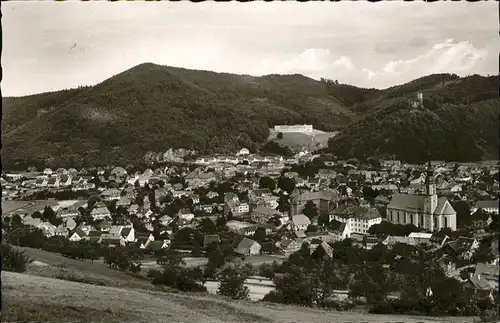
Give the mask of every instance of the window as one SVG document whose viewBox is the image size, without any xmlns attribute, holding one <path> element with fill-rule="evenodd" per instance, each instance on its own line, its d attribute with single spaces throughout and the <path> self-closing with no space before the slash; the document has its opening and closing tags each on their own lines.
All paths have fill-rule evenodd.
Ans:
<svg viewBox="0 0 500 323">
<path fill-rule="evenodd" d="M 420 216 L 419 227 L 424 227 L 424 217 L 422 213 Z"/>
<path fill-rule="evenodd" d="M 413 226 L 414 222 L 413 214 L 410 214 L 410 224 L 412 224 Z"/>
<path fill-rule="evenodd" d="M 444 226 L 445 228 L 448 227 L 448 221 L 447 217 L 444 217 Z"/>
<path fill-rule="evenodd" d="M 400 214 L 401 213 L 397 212 L 397 223 L 400 223 Z"/>
</svg>

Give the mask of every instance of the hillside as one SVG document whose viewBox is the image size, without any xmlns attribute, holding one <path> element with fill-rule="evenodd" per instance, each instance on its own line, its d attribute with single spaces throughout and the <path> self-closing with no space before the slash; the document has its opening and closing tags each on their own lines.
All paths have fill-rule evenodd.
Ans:
<svg viewBox="0 0 500 323">
<path fill-rule="evenodd" d="M 363 314 L 352 312 L 325 311 L 316 309 L 265 303 L 254 303 L 247 301 L 229 301 L 222 298 L 200 294 L 178 294 L 140 289 L 130 289 L 100 286 L 17 273 L 2 271 L 2 321 L 29 321 L 90 322 L 94 321 L 111 322 L 271 322 L 380 322 L 457 322 L 472 322 L 472 318 L 428 318 L 404 316 L 394 316 Z"/>
<path fill-rule="evenodd" d="M 87 88 L 36 95 L 23 98 L 4 98 L 3 145 L 4 166 L 10 167 L 38 162 L 57 165 L 77 166 L 115 163 L 133 163 L 141 160 L 147 151 L 165 151 L 171 148 L 188 148 L 209 152 L 233 152 L 244 146 L 254 150 L 265 141 L 269 134 L 269 128 L 276 124 L 312 123 L 319 130 L 332 131 L 342 128 L 355 115 L 329 93 L 323 83 L 300 75 L 273 75 L 258 77 L 190 70 L 149 64 L 140 65 L 112 77 L 97 85 Z"/>
<path fill-rule="evenodd" d="M 352 108 L 361 117 L 353 122 L 338 135 L 330 140 L 328 152 L 332 152 L 340 158 L 365 158 L 370 156 L 388 158 L 393 157 L 404 161 L 416 163 L 430 159 L 452 161 L 471 161 L 490 158 L 497 159 L 499 146 L 498 136 L 500 105 L 497 77 L 484 77 L 476 75 L 464 78 L 444 74 L 426 77 L 407 84 L 382 91 L 379 96 Z M 415 98 L 420 90 L 424 95 L 424 107 L 415 109 L 408 107 L 408 98 Z"/>
<path fill-rule="evenodd" d="M 140 162 L 148 151 L 163 152 L 171 148 L 185 148 L 198 150 L 202 153 L 233 153 L 244 146 L 255 152 L 270 138 L 269 128 L 277 124 L 312 124 L 315 129 L 327 132 L 341 131 L 339 135 L 329 141 L 329 151 L 341 158 L 374 156 L 385 157 L 393 156 L 406 161 L 417 162 L 427 159 L 429 151 L 433 159 L 465 161 L 498 156 L 498 115 L 499 109 L 497 77 L 484 77 L 477 75 L 461 78 L 452 74 L 439 74 L 423 77 L 408 83 L 383 90 L 359 88 L 326 80 L 318 81 L 299 75 L 270 75 L 259 77 L 183 69 L 146 63 L 132 68 L 91 87 L 34 95 L 21 98 L 3 98 L 2 145 L 3 166 L 12 169 L 24 169 L 31 165 L 38 167 L 77 167 L 117 164 L 125 165 Z M 418 91 L 424 92 L 424 109 L 414 110 L 408 108 L 408 98 L 415 98 Z M 295 148 L 308 144 L 309 138 L 295 136 L 277 143 Z"/>
</svg>

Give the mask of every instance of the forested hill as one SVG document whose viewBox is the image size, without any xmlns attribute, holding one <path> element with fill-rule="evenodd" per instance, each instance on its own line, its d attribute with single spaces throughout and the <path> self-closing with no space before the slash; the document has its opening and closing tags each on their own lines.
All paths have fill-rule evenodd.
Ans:
<svg viewBox="0 0 500 323">
<path fill-rule="evenodd" d="M 473 161 L 483 159 L 498 159 L 499 141 L 498 137 L 500 104 L 498 88 L 498 76 L 484 77 L 477 75 L 461 78 L 455 75 L 439 74 L 422 78 L 409 83 L 382 91 L 369 100 L 361 102 L 351 108 L 361 117 L 344 129 L 340 135 L 330 140 L 328 151 L 342 158 L 392 157 L 409 162 L 422 162 L 428 159 L 428 153 L 434 160 L 461 161 Z M 416 98 L 418 92 L 422 92 L 424 96 L 423 108 L 410 108 L 407 99 Z"/>
<path fill-rule="evenodd" d="M 3 98 L 2 143 L 2 161 L 5 168 L 25 168 L 30 165 L 40 165 L 74 167 L 138 163 L 148 151 L 163 152 L 171 148 L 186 148 L 208 153 L 235 152 L 243 146 L 255 151 L 267 140 L 270 128 L 276 124 L 312 123 L 316 129 L 327 131 L 341 131 L 341 135 L 330 142 L 330 150 L 341 156 L 387 155 L 394 154 L 403 159 L 412 159 L 430 146 L 449 151 L 455 150 L 448 145 L 426 142 L 432 138 L 437 138 L 435 142 L 450 141 L 458 146 L 459 156 L 477 156 L 498 146 L 498 137 L 492 138 L 493 126 L 497 135 L 498 119 L 491 116 L 498 112 L 498 101 L 491 100 L 498 92 L 496 79 L 477 76 L 462 78 L 446 74 L 429 76 L 403 85 L 384 90 L 364 89 L 348 85 L 316 80 L 299 75 L 271 75 L 259 77 L 183 69 L 146 63 L 129 69 L 94 86 L 16 98 Z M 425 94 L 425 111 L 411 112 L 406 107 L 408 98 L 423 89 Z M 406 145 L 412 145 L 417 150 L 410 153 L 404 150 Z M 425 128 L 414 126 L 423 121 L 427 122 Z M 438 133 L 431 137 L 425 132 L 432 130 Z M 459 136 L 449 128 L 461 129 Z"/>
<path fill-rule="evenodd" d="M 147 151 L 161 152 L 173 148 L 189 148 L 207 153 L 220 152 L 234 152 L 244 146 L 254 150 L 267 140 L 270 127 L 279 124 L 309 123 L 318 129 L 328 131 L 338 130 L 355 116 L 347 107 L 330 94 L 323 83 L 300 75 L 273 75 L 258 77 L 190 70 L 146 63 L 132 68 L 91 87 L 36 95 L 20 98 L 3 98 L 4 117 L 2 130 L 3 138 L 3 162 L 6 167 L 14 165 L 22 166 L 36 162 L 58 165 L 70 165 L 75 166 L 116 163 L 133 163 L 141 160 Z"/>
</svg>

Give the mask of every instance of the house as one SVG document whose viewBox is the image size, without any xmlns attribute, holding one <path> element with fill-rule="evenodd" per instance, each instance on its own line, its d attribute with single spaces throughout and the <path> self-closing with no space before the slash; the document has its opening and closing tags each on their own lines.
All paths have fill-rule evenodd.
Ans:
<svg viewBox="0 0 500 323">
<path fill-rule="evenodd" d="M 251 255 L 256 255 L 260 254 L 261 249 L 261 245 L 257 242 L 248 238 L 244 237 L 239 243 L 237 247 L 234 249 L 235 253 L 246 256 Z"/>
<path fill-rule="evenodd" d="M 120 200 L 121 196 L 121 191 L 117 189 L 109 189 L 107 190 L 106 190 L 101 193 L 101 196 L 105 201 L 118 200 L 116 201 Z"/>
<path fill-rule="evenodd" d="M 65 207 L 61 208 L 56 212 L 56 216 L 63 219 L 66 218 L 70 217 L 72 218 L 76 217 L 80 215 L 80 214 L 81 213 L 72 206 L 68 206 L 70 207 Z"/>
<path fill-rule="evenodd" d="M 284 214 L 281 212 L 271 208 L 263 207 L 258 207 L 253 210 L 251 214 L 251 218 L 253 222 L 264 224 L 264 223 L 268 223 L 269 220 L 275 217 L 279 217 L 281 218 Z"/>
<path fill-rule="evenodd" d="M 44 175 L 48 175 L 49 176 L 53 174 L 53 171 L 49 168 L 45 168 L 43 172 Z"/>
<path fill-rule="evenodd" d="M 59 178 L 57 177 L 51 177 L 48 179 L 47 186 L 47 187 L 52 188 L 58 188 L 60 183 Z"/>
<path fill-rule="evenodd" d="M 147 234 L 141 233 L 136 233 L 136 242 L 137 246 L 141 249 L 146 249 L 149 243 L 153 241 L 154 241 L 154 237 L 151 233 Z"/>
<path fill-rule="evenodd" d="M 164 226 L 168 226 L 173 220 L 170 216 L 166 215 L 165 215 L 160 218 L 159 219 L 160 224 Z"/>
<path fill-rule="evenodd" d="M 472 226 L 472 227 L 476 229 L 483 229 L 490 225 L 492 221 L 491 213 L 484 211 L 484 209 L 480 208 L 470 215 Z"/>
<path fill-rule="evenodd" d="M 388 235 L 386 239 L 384 239 L 381 243 L 386 246 L 390 249 L 399 243 L 407 244 L 413 246 L 417 244 L 414 238 L 410 237 L 400 236 L 392 236 Z"/>
<path fill-rule="evenodd" d="M 249 213 L 249 204 L 240 202 L 239 199 L 237 200 L 229 200 L 225 202 L 224 207 L 224 215 L 228 216 L 231 212 L 234 217 L 239 217 L 245 215 Z"/>
<path fill-rule="evenodd" d="M 333 211 L 329 215 L 329 221 L 335 220 L 340 222 L 345 223 L 348 231 L 348 237 L 353 233 L 367 234 L 369 229 L 372 225 L 382 223 L 382 218 L 378 210 L 367 205 L 355 206 L 344 205 L 339 207 Z"/>
<path fill-rule="evenodd" d="M 127 172 L 124 168 L 120 167 L 116 167 L 111 170 L 111 175 L 113 175 L 117 177 L 125 177 L 127 176 Z"/>
<path fill-rule="evenodd" d="M 413 232 L 408 235 L 409 238 L 413 238 L 415 241 L 416 245 L 425 244 L 430 244 L 430 240 L 432 236 L 432 234 L 431 233 L 417 232 Z"/>
<path fill-rule="evenodd" d="M 59 186 L 63 187 L 67 187 L 71 185 L 72 183 L 72 177 L 67 174 L 61 174 L 59 178 Z"/>
<path fill-rule="evenodd" d="M 387 207 L 387 218 L 390 222 L 403 225 L 412 224 L 420 228 L 426 229 L 430 231 L 438 231 L 442 228 L 449 228 L 453 231 L 456 231 L 456 212 L 453 208 L 448 200 L 444 197 L 438 198 L 434 184 L 431 181 L 433 171 L 428 167 L 426 179 L 426 193 L 421 195 L 415 194 L 395 194 Z"/>
<path fill-rule="evenodd" d="M 310 255 L 315 258 L 318 259 L 317 257 L 321 257 L 323 259 L 329 258 L 332 259 L 333 257 L 333 248 L 325 242 L 321 241 L 320 243 L 313 243 L 309 244 Z"/>
<path fill-rule="evenodd" d="M 303 214 L 299 214 L 297 215 L 293 215 L 291 221 L 291 229 L 294 231 L 303 231 L 307 230 L 307 228 L 311 223 L 310 219 L 306 216 Z"/>
<path fill-rule="evenodd" d="M 70 236 L 69 239 L 69 241 L 76 242 L 80 241 L 88 235 L 83 231 L 82 230 L 77 228 Z"/>
<path fill-rule="evenodd" d="M 301 247 L 304 241 L 304 238 L 290 237 L 283 237 L 282 240 L 277 243 L 276 246 L 283 252 L 284 256 L 288 258 L 290 255 L 301 249 Z"/>
<path fill-rule="evenodd" d="M 245 234 L 252 234 L 252 229 L 254 233 L 256 229 L 256 226 L 250 223 L 239 221 L 233 220 L 231 220 L 226 223 L 226 227 L 227 227 L 229 231 L 235 232 L 235 233 L 244 235 Z M 247 229 L 250 228 L 250 230 Z"/>
<path fill-rule="evenodd" d="M 107 233 L 103 233 L 99 239 L 97 243 L 110 246 L 125 246 L 125 240 L 120 235 L 116 235 Z"/>
<path fill-rule="evenodd" d="M 204 237 L 203 246 L 206 248 L 209 244 L 214 243 L 220 243 L 221 241 L 220 236 L 217 234 L 205 234 Z"/>
<path fill-rule="evenodd" d="M 93 230 L 88 233 L 88 235 L 83 239 L 90 242 L 91 243 L 97 243 L 99 242 L 101 237 L 103 233 L 101 231 Z"/>
<path fill-rule="evenodd" d="M 155 251 L 157 251 L 168 248 L 170 245 L 170 240 L 162 240 L 160 241 L 150 241 L 146 246 L 146 250 Z"/>
<path fill-rule="evenodd" d="M 29 226 L 38 227 L 38 225 L 42 222 L 41 219 L 37 218 L 34 218 L 29 215 L 27 215 L 22 218 L 23 225 Z"/>
<path fill-rule="evenodd" d="M 429 240 L 429 242 L 433 245 L 438 247 L 439 248 L 443 246 L 448 241 L 449 237 L 444 233 L 440 231 L 436 231 L 438 232 L 434 232 Z"/>
<path fill-rule="evenodd" d="M 449 255 L 456 258 L 464 260 L 470 260 L 479 246 L 479 241 L 473 238 L 460 237 L 455 240 L 447 243 L 443 248 L 444 252 Z"/>
<path fill-rule="evenodd" d="M 136 238 L 135 237 L 135 229 L 132 227 L 125 227 L 121 230 L 120 234 L 121 236 L 125 241 L 126 243 L 133 242 L 135 242 Z"/>
<path fill-rule="evenodd" d="M 302 193 L 297 189 L 290 195 L 290 205 L 291 215 L 295 215 L 300 214 L 303 210 L 307 202 L 311 201 L 316 204 L 317 209 L 321 213 L 325 213 L 329 212 L 333 205 L 340 199 L 339 192 L 335 190 L 329 191 L 308 192 L 308 191 Z"/>
<path fill-rule="evenodd" d="M 75 228 L 76 228 L 77 224 L 75 220 L 73 218 L 69 217 L 65 218 L 63 218 L 63 223 L 67 229 L 72 230 Z"/>
<path fill-rule="evenodd" d="M 54 236 L 57 228 L 53 225 L 51 223 L 45 222 L 40 222 L 37 226 L 38 229 L 42 230 L 43 234 L 48 238 Z"/>
<path fill-rule="evenodd" d="M 132 203 L 132 199 L 128 196 L 123 196 L 117 201 L 116 206 L 117 208 L 120 207 L 128 208 Z"/>
<path fill-rule="evenodd" d="M 492 297 L 492 292 L 498 293 L 498 286 L 499 268 L 498 266 L 481 263 L 478 263 L 476 266 L 475 272 L 471 275 L 465 286 L 466 291 L 471 295 L 478 294 L 484 296 L 482 297 L 488 296 Z"/>
<path fill-rule="evenodd" d="M 240 151 L 236 153 L 236 156 L 245 156 L 250 154 L 250 152 L 247 148 L 243 148 L 239 150 Z"/>
<path fill-rule="evenodd" d="M 213 191 L 209 191 L 206 195 L 209 199 L 212 199 L 218 197 L 219 195 L 218 193 Z"/>
<path fill-rule="evenodd" d="M 35 182 L 35 186 L 36 188 L 40 188 L 47 187 L 48 183 L 48 179 L 46 178 L 37 178 Z"/>
<path fill-rule="evenodd" d="M 96 204 L 92 210 L 90 215 L 91 215 L 94 220 L 101 220 L 108 217 L 111 217 L 111 214 L 109 210 L 104 204 L 100 203 L 101 204 Z"/>
<path fill-rule="evenodd" d="M 58 226 L 55 231 L 55 236 L 61 236 L 65 238 L 68 238 L 69 234 L 69 230 L 62 224 Z"/>
<path fill-rule="evenodd" d="M 471 209 L 471 213 L 473 213 L 480 209 L 490 213 L 499 214 L 499 201 L 497 200 L 485 200 L 483 201 L 477 201 L 475 205 Z"/>
<path fill-rule="evenodd" d="M 194 214 L 188 208 L 184 208 L 184 209 L 179 210 L 178 215 L 179 220 L 183 223 L 188 224 L 192 222 L 194 218 Z"/>
<path fill-rule="evenodd" d="M 139 210 L 139 206 L 136 204 L 132 204 L 132 206 L 131 204 L 127 210 L 130 215 L 137 214 L 138 210 Z"/>
</svg>

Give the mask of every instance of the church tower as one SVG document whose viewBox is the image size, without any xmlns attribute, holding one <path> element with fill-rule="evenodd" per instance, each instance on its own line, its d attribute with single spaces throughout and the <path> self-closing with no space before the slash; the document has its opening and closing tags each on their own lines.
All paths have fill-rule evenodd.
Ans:
<svg viewBox="0 0 500 323">
<path fill-rule="evenodd" d="M 427 167 L 425 184 L 426 186 L 426 193 L 424 205 L 424 216 L 426 219 L 427 229 L 433 231 L 436 225 L 434 217 L 434 211 L 436 210 L 438 202 L 438 198 L 436 193 L 436 189 L 434 181 L 434 173 L 429 160 Z"/>
</svg>

